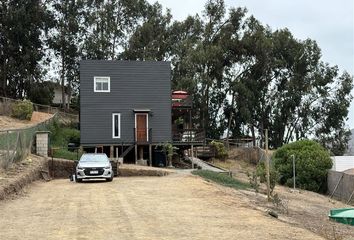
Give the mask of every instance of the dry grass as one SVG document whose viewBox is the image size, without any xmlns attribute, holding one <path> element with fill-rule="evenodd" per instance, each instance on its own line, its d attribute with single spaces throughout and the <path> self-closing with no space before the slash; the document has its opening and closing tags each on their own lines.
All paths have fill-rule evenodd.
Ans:
<svg viewBox="0 0 354 240">
<path fill-rule="evenodd" d="M 242 194 L 234 189 L 222 187 L 213 183 L 207 182 L 199 177 L 183 174 L 171 174 L 164 177 L 140 177 L 116 178 L 110 183 L 96 181 L 82 184 L 73 183 L 68 180 L 56 180 L 46 183 L 37 183 L 33 185 L 27 196 L 4 204 L 0 204 L 0 212 L 7 217 L 0 220 L 0 239 L 124 239 L 135 239 L 139 240 L 156 239 L 176 240 L 205 239 L 218 240 L 241 239 L 255 240 L 262 239 L 304 239 L 313 240 L 322 238 L 309 231 L 275 219 L 270 217 L 264 212 L 252 209 Z"/>
<path fill-rule="evenodd" d="M 286 202 L 286 212 L 284 209 L 280 209 L 271 202 L 268 202 L 264 193 L 266 192 L 266 186 L 261 183 L 260 192 L 264 194 L 255 194 L 254 192 L 244 191 L 243 192 L 246 198 L 253 204 L 255 208 L 266 209 L 271 209 L 280 213 L 280 218 L 284 221 L 294 224 L 296 226 L 307 229 L 328 239 L 354 239 L 354 227 L 338 223 L 334 223 L 328 219 L 328 214 L 330 209 L 336 208 L 351 207 L 343 203 L 332 199 L 327 196 L 304 190 L 294 192 L 291 188 L 277 185 L 274 190 L 274 194 L 278 194 L 279 198 L 284 202 Z M 241 160 L 238 161 L 230 159 L 225 160 L 227 161 L 215 161 L 214 163 L 219 166 L 226 167 L 232 171 L 235 178 L 244 181 L 248 181 L 247 171 L 251 172 L 255 170 L 256 166 Z"/>
</svg>

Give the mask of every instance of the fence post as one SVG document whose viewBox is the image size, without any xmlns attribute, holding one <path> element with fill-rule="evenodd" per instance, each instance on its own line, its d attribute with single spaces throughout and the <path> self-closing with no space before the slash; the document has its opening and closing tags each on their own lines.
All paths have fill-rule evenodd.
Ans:
<svg viewBox="0 0 354 240">
<path fill-rule="evenodd" d="M 7 161 L 9 161 L 10 157 L 10 149 L 9 138 L 10 134 L 9 136 L 9 131 L 7 131 L 7 137 L 6 138 L 7 142 L 6 140 L 7 144 Z"/>
</svg>

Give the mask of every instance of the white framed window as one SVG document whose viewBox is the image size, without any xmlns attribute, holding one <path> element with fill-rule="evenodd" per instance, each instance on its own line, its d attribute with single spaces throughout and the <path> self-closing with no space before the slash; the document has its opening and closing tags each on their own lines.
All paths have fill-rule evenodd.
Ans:
<svg viewBox="0 0 354 240">
<path fill-rule="evenodd" d="M 121 114 L 119 113 L 113 113 L 112 116 L 112 138 L 120 138 L 120 128 L 121 130 L 120 124 Z"/>
<path fill-rule="evenodd" d="M 94 92 L 110 92 L 110 77 L 101 77 L 95 76 L 94 79 Z"/>
</svg>

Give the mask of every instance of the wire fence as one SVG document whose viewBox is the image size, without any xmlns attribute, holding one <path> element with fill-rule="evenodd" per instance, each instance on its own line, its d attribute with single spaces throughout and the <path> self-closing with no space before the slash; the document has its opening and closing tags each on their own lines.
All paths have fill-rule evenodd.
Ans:
<svg viewBox="0 0 354 240">
<path fill-rule="evenodd" d="M 0 131 L 0 168 L 6 169 L 10 167 L 13 163 L 18 162 L 24 159 L 30 153 L 35 151 L 32 149 L 34 146 L 33 142 L 35 138 L 36 131 L 41 131 L 48 130 L 49 125 L 54 119 L 57 115 L 53 115 L 53 117 L 37 125 L 25 128 L 18 129 L 4 130 Z"/>
<path fill-rule="evenodd" d="M 10 116 L 12 112 L 12 108 L 13 104 L 18 103 L 16 102 L 20 102 L 23 100 L 18 100 L 5 97 L 0 97 L 0 115 L 5 115 Z M 60 110 L 56 107 L 53 107 L 48 105 L 44 105 L 40 104 L 32 103 L 34 111 L 43 112 L 53 114 L 59 111 Z"/>
<path fill-rule="evenodd" d="M 354 175 L 350 174 L 347 174 L 343 172 L 339 172 L 331 170 L 328 173 L 327 183 L 328 185 L 328 191 L 330 195 L 331 199 L 333 197 L 344 202 L 348 204 L 354 205 Z"/>
</svg>

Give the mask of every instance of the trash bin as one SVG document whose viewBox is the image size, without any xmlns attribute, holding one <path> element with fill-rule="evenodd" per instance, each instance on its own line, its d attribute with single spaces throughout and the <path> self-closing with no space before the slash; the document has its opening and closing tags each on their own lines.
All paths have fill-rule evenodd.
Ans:
<svg viewBox="0 0 354 240">
<path fill-rule="evenodd" d="M 69 151 L 74 152 L 74 151 L 77 147 L 75 143 L 68 143 L 68 147 L 67 145 Z"/>
<path fill-rule="evenodd" d="M 152 165 L 156 167 L 166 167 L 166 157 L 164 152 L 160 150 L 154 150 L 153 153 L 153 160 Z"/>
</svg>

